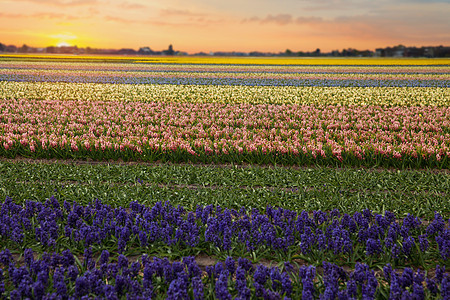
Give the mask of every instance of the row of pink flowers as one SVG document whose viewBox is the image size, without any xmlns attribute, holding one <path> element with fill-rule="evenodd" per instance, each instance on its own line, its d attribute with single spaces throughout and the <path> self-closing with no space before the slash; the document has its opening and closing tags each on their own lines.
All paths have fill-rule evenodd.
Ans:
<svg viewBox="0 0 450 300">
<path fill-rule="evenodd" d="M 79 101 L 12 99 L 0 101 L 0 147 L 9 152 L 22 147 L 34 152 L 37 148 L 45 150 L 54 149 L 99 151 L 112 150 L 120 151 L 129 150 L 140 154 L 147 149 L 166 152 L 183 150 L 193 155 L 226 155 L 230 153 L 256 153 L 265 154 L 274 153 L 295 155 L 306 154 L 316 158 L 331 156 L 341 161 L 344 153 L 350 154 L 360 159 L 378 155 L 401 160 L 405 157 L 441 160 L 450 156 L 450 107 L 399 107 L 387 108 L 379 106 L 330 106 L 270 105 L 199 103 L 155 103 L 99 101 Z"/>
</svg>

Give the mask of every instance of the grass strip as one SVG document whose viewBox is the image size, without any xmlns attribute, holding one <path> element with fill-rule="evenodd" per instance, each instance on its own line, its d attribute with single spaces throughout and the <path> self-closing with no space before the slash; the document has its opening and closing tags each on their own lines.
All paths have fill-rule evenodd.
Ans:
<svg viewBox="0 0 450 300">
<path fill-rule="evenodd" d="M 219 205 L 225 207 L 238 209 L 243 206 L 263 210 L 269 205 L 297 211 L 306 210 L 320 210 L 329 211 L 336 208 L 345 213 L 352 213 L 366 209 L 379 213 L 390 211 L 400 216 L 405 216 L 410 213 L 423 218 L 432 218 L 435 211 L 446 216 L 450 215 L 450 206 L 448 202 L 450 186 L 450 173 L 427 170 L 406 170 L 356 169 L 348 168 L 340 169 L 320 167 L 314 168 L 291 168 L 250 166 L 246 167 L 230 166 L 158 165 L 90 164 L 58 163 L 35 163 L 2 161 L 0 165 L 0 200 L 8 196 L 19 202 L 30 200 L 41 201 L 54 195 L 59 200 L 75 201 L 86 204 L 98 199 L 114 207 L 127 206 L 134 200 L 147 205 L 153 205 L 159 201 L 169 201 L 174 205 L 182 205 L 188 209 L 194 210 L 197 205 Z"/>
</svg>

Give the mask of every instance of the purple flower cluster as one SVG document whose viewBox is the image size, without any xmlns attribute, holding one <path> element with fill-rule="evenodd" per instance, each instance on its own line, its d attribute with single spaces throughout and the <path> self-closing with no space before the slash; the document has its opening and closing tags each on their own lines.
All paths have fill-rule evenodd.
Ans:
<svg viewBox="0 0 450 300">
<path fill-rule="evenodd" d="M 151 258 L 144 255 L 141 260 L 130 263 L 126 257 L 121 254 L 116 262 L 110 261 L 108 251 L 104 250 L 97 261 L 92 261 L 90 249 L 86 249 L 84 257 L 84 267 L 77 266 L 75 258 L 68 249 L 61 254 L 54 253 L 51 255 L 44 253 L 41 259 L 35 260 L 31 250 L 27 249 L 24 254 L 25 264 L 19 267 L 13 260 L 9 250 L 5 250 L 0 253 L 0 262 L 6 270 L 7 275 L 1 276 L 2 298 L 6 296 L 5 283 L 13 289 L 8 291 L 10 299 L 21 299 L 25 298 L 40 299 L 81 299 L 86 296 L 90 298 L 94 295 L 100 299 L 104 298 L 117 299 L 127 297 L 127 299 L 151 299 L 155 292 L 153 285 L 161 281 L 165 283 L 163 290 L 169 299 L 189 299 L 187 292 L 189 287 L 192 286 L 197 299 L 203 299 L 203 284 L 201 278 L 201 271 L 193 257 L 185 257 L 182 262 L 170 263 L 167 259 Z"/>
<path fill-rule="evenodd" d="M 297 270 L 289 263 L 279 266 L 268 267 L 261 264 L 255 265 L 245 258 L 234 259 L 229 257 L 223 262 L 218 262 L 202 271 L 194 257 L 185 257 L 180 261 L 170 262 L 167 258 L 163 259 L 144 255 L 132 263 L 123 254 L 112 262 L 108 251 L 104 250 L 98 259 L 93 260 L 91 251 L 88 247 L 85 251 L 82 264 L 77 263 L 78 259 L 68 249 L 61 253 L 43 254 L 38 260 L 31 249 L 24 250 L 24 262 L 15 261 L 10 251 L 6 249 L 0 252 L 0 298 L 21 299 L 27 298 L 34 299 L 147 299 L 164 296 L 168 299 L 203 299 L 213 297 L 219 299 L 252 299 L 257 298 L 276 299 L 376 299 L 383 295 L 381 289 L 383 285 L 390 299 L 414 299 L 437 298 L 448 299 L 450 288 L 450 276 L 444 267 L 437 266 L 434 271 L 435 277 L 427 277 L 425 273 L 407 268 L 402 271 L 394 270 L 389 264 L 384 267 L 384 279 L 377 280 L 374 273 L 366 264 L 356 264 L 355 269 L 349 272 L 331 263 L 323 262 L 323 276 L 312 266 L 302 266 Z"/>
<path fill-rule="evenodd" d="M 248 211 L 244 208 L 237 210 L 211 206 L 197 206 L 196 212 L 188 212 L 182 207 L 159 202 L 152 207 L 148 207 L 135 202 L 131 203 L 129 209 L 113 208 L 98 201 L 85 206 L 74 203 L 65 202 L 61 205 L 52 197 L 43 203 L 31 201 L 26 201 L 23 206 L 16 204 L 8 197 L 0 206 L 0 239 L 24 246 L 38 242 L 44 249 L 54 249 L 56 241 L 63 237 L 79 248 L 105 244 L 117 239 L 117 251 L 124 254 L 128 248 L 155 249 L 162 245 L 188 249 L 202 245 L 207 250 L 211 244 L 221 250 L 240 249 L 245 252 L 268 248 L 278 253 L 298 253 L 306 257 L 320 254 L 323 260 L 329 256 L 338 256 L 347 258 L 356 254 L 379 259 L 383 262 L 407 261 L 414 257 L 438 254 L 444 262 L 450 257 L 450 219 L 446 222 L 438 212 L 433 220 L 426 227 L 420 219 L 409 214 L 402 220 L 397 220 L 393 213 L 387 212 L 383 215 L 375 214 L 368 210 L 351 214 L 342 214 L 336 210 L 329 212 L 315 211 L 311 213 L 304 211 L 299 213 L 281 208 L 276 209 L 268 206 L 264 213 L 254 209 Z"/>
<path fill-rule="evenodd" d="M 219 86 L 223 85 L 254 86 L 299 86 L 340 87 L 440 87 L 447 88 L 450 84 L 449 80 L 441 79 L 409 79 L 405 80 L 399 79 L 362 79 L 298 78 L 242 78 L 236 77 L 230 74 L 229 77 L 172 77 L 122 76 L 83 76 L 67 74 L 59 74 L 56 76 L 52 74 L 0 74 L 0 81 L 35 82 L 57 82 L 80 83 L 97 83 L 120 84 L 156 84 L 163 85 L 167 84 L 182 85 L 210 85 Z"/>
<path fill-rule="evenodd" d="M 419 269 L 415 272 L 410 268 L 406 268 L 401 272 L 397 272 L 393 270 L 390 264 L 388 264 L 383 268 L 384 276 L 390 287 L 389 299 L 425 299 L 426 294 L 432 297 L 436 297 L 441 296 L 441 299 L 450 299 L 450 278 L 449 274 L 445 272 L 445 267 L 436 266 L 434 279 L 425 277 L 425 273 Z M 440 290 L 437 288 L 440 284 Z"/>
</svg>

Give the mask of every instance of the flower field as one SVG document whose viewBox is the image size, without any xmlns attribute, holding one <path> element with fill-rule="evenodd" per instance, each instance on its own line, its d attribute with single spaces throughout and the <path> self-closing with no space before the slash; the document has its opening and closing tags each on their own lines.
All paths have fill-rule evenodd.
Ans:
<svg viewBox="0 0 450 300">
<path fill-rule="evenodd" d="M 377 66 L 364 68 L 352 66 L 329 67 L 325 66 L 310 66 L 302 67 L 290 65 L 286 66 L 260 65 L 256 68 L 251 65 L 238 66 L 218 64 L 201 65 L 183 64 L 175 69 L 173 65 L 151 65 L 139 63 L 125 64 L 112 64 L 106 65 L 78 63 L 54 63 L 50 65 L 39 63 L 18 64 L 13 61 L 0 64 L 0 81 L 31 82 L 103 83 L 122 84 L 165 84 L 188 85 L 209 85 L 220 86 L 224 85 L 255 86 L 296 86 L 381 87 L 449 87 L 450 81 L 447 67 L 441 65 L 424 68 L 422 65 L 415 68 L 408 66 L 392 67 L 388 68 Z M 392 73 L 390 69 L 396 69 Z"/>
<path fill-rule="evenodd" d="M 449 59 L 340 59 L 80 57 L 24 56 L 0 56 L 0 296 L 13 299 L 343 299 L 450 299 L 450 64 Z"/>
<path fill-rule="evenodd" d="M 2 133 L 0 155 L 7 157 L 22 156 L 40 158 L 91 158 L 95 160 L 115 159 L 152 161 L 161 160 L 165 161 L 222 162 L 275 163 L 303 165 L 313 163 L 355 165 L 376 165 L 448 168 L 450 161 L 450 110 L 446 107 L 398 107 L 384 108 L 380 106 L 268 105 L 202 103 L 202 104 L 159 102 L 148 103 L 134 102 L 55 100 L 13 100 L 4 100 L 0 108 L 2 115 Z"/>
</svg>

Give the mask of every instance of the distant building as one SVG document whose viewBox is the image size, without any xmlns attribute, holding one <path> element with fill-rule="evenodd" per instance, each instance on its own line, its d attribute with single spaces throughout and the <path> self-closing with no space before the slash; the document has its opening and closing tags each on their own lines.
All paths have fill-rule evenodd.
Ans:
<svg viewBox="0 0 450 300">
<path fill-rule="evenodd" d="M 168 48 L 168 49 L 163 51 L 163 54 L 168 55 L 174 55 L 175 53 L 174 49 L 173 51 L 173 46 L 170 44 Z"/>
<path fill-rule="evenodd" d="M 375 52 L 374 56 L 377 57 L 381 57 L 385 56 L 384 53 L 384 49 L 382 48 L 377 48 L 375 51 Z"/>
<path fill-rule="evenodd" d="M 151 55 L 155 53 L 150 47 L 142 47 L 138 50 L 138 54 L 143 55 Z"/>
<path fill-rule="evenodd" d="M 424 56 L 427 57 L 434 57 L 434 49 L 432 47 L 428 47 L 424 49 Z"/>
<path fill-rule="evenodd" d="M 253 51 L 249 53 L 249 56 L 253 56 L 257 57 L 264 56 L 268 56 L 268 54 L 266 53 L 261 52 L 257 51 Z"/>
<path fill-rule="evenodd" d="M 396 50 L 395 50 L 392 56 L 395 57 L 404 57 L 405 55 L 405 49 L 398 49 Z"/>
</svg>

